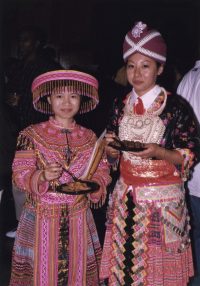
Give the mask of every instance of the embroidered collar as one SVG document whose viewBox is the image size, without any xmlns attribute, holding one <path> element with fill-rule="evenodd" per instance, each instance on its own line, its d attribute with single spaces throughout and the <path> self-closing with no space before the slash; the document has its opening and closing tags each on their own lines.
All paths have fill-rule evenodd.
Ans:
<svg viewBox="0 0 200 286">
<path fill-rule="evenodd" d="M 67 128 L 65 128 L 63 124 L 59 122 L 52 116 L 50 116 L 49 120 L 50 124 L 51 124 L 55 127 L 59 129 L 63 129 L 70 130 L 74 129 L 76 126 L 76 122 L 74 121 L 71 125 L 71 127 Z"/>
</svg>

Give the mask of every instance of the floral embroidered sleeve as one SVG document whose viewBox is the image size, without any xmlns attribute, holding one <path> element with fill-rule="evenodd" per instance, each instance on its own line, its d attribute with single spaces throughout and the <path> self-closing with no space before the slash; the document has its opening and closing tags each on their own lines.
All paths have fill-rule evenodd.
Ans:
<svg viewBox="0 0 200 286">
<path fill-rule="evenodd" d="M 111 131 L 112 131 L 116 133 L 118 136 L 118 131 L 119 123 L 123 115 L 123 111 L 124 103 L 122 99 L 120 98 L 116 98 L 114 101 L 114 102 L 109 115 L 109 119 L 106 130 Z"/>
<path fill-rule="evenodd" d="M 18 138 L 17 143 L 17 148 L 14 159 L 12 169 L 13 167 L 13 181 L 18 187 L 20 189 L 23 191 L 31 193 L 35 193 L 37 195 L 41 195 L 45 193 L 48 189 L 49 183 L 47 182 L 39 182 L 39 178 L 42 171 L 42 170 L 37 167 L 37 163 L 36 156 L 34 148 L 34 144 L 32 140 L 27 136 L 26 132 L 27 128 L 25 130 L 21 132 Z"/>
<path fill-rule="evenodd" d="M 165 147 L 169 149 L 173 149 L 179 151 L 184 158 L 183 163 L 180 170 L 183 180 L 186 181 L 190 177 L 191 171 L 193 167 L 200 159 L 200 135 L 199 126 L 192 109 L 186 101 L 178 96 L 179 95 L 174 95 L 170 102 L 168 106 L 165 115 L 164 113 L 165 118 L 163 121 L 166 126 L 166 131 L 164 137 Z"/>
<path fill-rule="evenodd" d="M 189 179 L 190 173 L 190 169 L 193 165 L 194 161 L 194 153 L 189 149 L 175 149 L 180 152 L 180 153 L 183 157 L 184 158 L 181 168 L 181 176 L 183 181 L 187 181 L 188 177 Z"/>
<path fill-rule="evenodd" d="M 113 132 L 117 135 L 118 135 L 118 131 L 119 123 L 123 115 L 124 101 L 122 98 L 115 98 L 113 105 L 110 112 L 109 119 L 106 129 L 109 131 Z M 115 171 L 117 170 L 120 158 L 120 155 L 115 159 L 111 157 L 107 156 L 108 162 L 113 171 Z"/>
</svg>

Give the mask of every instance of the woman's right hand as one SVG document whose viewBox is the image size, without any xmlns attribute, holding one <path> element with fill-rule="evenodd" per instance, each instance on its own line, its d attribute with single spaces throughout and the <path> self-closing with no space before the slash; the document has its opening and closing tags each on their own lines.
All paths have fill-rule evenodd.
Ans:
<svg viewBox="0 0 200 286">
<path fill-rule="evenodd" d="M 47 181 L 51 181 L 59 178 L 62 174 L 63 169 L 61 165 L 60 164 L 56 162 L 57 163 L 50 163 L 46 165 L 44 170 L 43 171 L 40 176 L 40 179 L 42 182 Z"/>
<path fill-rule="evenodd" d="M 107 133 L 106 133 L 105 137 L 107 145 L 106 144 L 105 149 L 106 155 L 114 159 L 117 159 L 120 153 L 119 151 L 110 146 L 109 147 L 109 143 L 114 141 L 115 138 L 117 138 L 116 134 L 113 132 L 109 132 Z"/>
</svg>

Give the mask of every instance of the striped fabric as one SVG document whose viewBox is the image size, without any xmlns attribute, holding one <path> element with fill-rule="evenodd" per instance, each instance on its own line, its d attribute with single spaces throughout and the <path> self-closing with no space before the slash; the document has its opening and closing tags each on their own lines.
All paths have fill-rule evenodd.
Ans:
<svg viewBox="0 0 200 286">
<path fill-rule="evenodd" d="M 167 191 L 170 186 L 165 185 L 165 193 L 160 193 L 161 199 L 157 196 L 154 202 L 147 197 L 148 191 L 144 186 L 138 189 L 143 197 L 143 204 L 138 201 L 137 189 L 126 185 L 123 180 L 119 180 L 116 185 L 111 201 L 108 213 L 108 218 L 106 235 L 104 245 L 100 271 L 100 277 L 105 279 L 108 278 L 108 286 L 115 286 L 187 286 L 189 279 L 193 274 L 193 266 L 190 241 L 188 236 L 189 230 L 189 225 L 186 206 L 183 203 L 183 196 L 181 189 L 179 189 L 180 195 L 180 199 L 171 200 L 168 196 Z"/>
</svg>

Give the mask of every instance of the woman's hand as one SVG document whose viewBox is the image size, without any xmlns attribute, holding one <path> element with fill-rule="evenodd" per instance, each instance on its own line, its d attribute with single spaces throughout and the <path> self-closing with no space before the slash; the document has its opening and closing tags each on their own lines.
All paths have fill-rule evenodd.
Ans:
<svg viewBox="0 0 200 286">
<path fill-rule="evenodd" d="M 117 138 L 116 134 L 113 132 L 108 132 L 105 136 L 106 141 L 107 145 L 106 144 L 105 149 L 106 155 L 114 159 L 117 159 L 120 153 L 119 151 L 110 146 L 109 147 L 109 143 L 114 141 L 115 138 Z"/>
<path fill-rule="evenodd" d="M 145 150 L 144 151 L 134 152 L 130 152 L 135 156 L 140 157 L 144 159 L 155 158 L 159 157 L 159 159 L 161 159 L 160 156 L 162 157 L 162 152 L 164 156 L 165 149 L 159 146 L 158 144 L 154 143 L 147 143 L 145 144 L 144 145 Z"/>
<path fill-rule="evenodd" d="M 155 143 L 145 143 L 144 146 L 145 150 L 140 152 L 130 152 L 135 156 L 140 157 L 144 159 L 148 159 L 153 158 L 160 160 L 165 160 L 173 164 L 182 164 L 183 160 L 183 158 L 181 154 L 178 151 L 174 150 L 169 150 L 163 147 L 162 147 Z"/>
<path fill-rule="evenodd" d="M 57 179 L 61 176 L 62 172 L 62 166 L 58 163 L 50 163 L 46 165 L 44 170 L 43 171 L 40 176 L 40 180 L 44 182 L 45 181 L 51 181 Z"/>
</svg>

